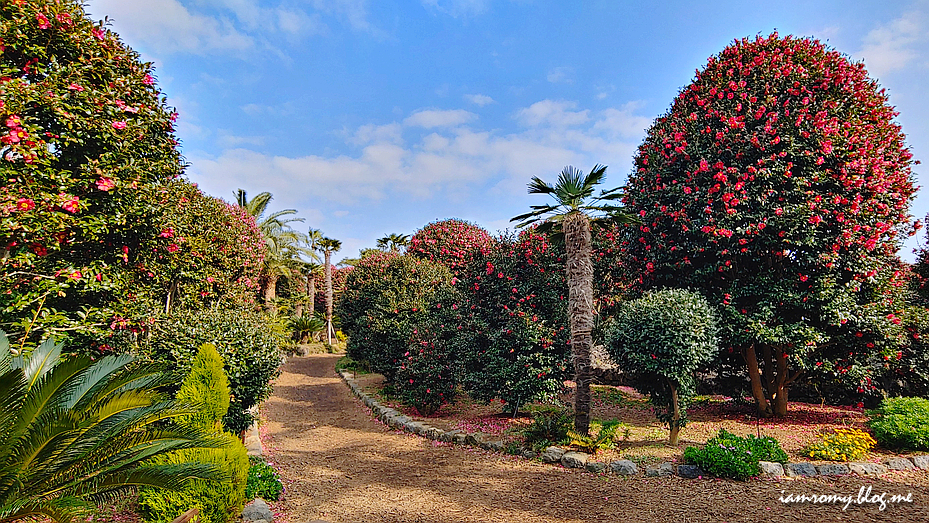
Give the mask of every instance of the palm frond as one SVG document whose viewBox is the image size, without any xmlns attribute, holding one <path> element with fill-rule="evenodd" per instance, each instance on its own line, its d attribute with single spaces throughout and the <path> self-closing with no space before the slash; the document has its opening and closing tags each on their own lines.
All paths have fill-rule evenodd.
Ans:
<svg viewBox="0 0 929 523">
<path fill-rule="evenodd" d="M 555 192 L 555 189 L 550 185 L 545 182 L 538 177 L 533 177 L 531 182 L 528 185 L 528 190 L 529 194 L 550 194 Z"/>
</svg>

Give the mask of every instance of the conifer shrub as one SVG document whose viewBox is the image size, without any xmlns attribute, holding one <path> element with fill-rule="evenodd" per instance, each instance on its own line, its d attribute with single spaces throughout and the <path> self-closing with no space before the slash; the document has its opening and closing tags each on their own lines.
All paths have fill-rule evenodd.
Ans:
<svg viewBox="0 0 929 523">
<path fill-rule="evenodd" d="M 221 480 L 190 480 L 181 491 L 172 491 L 144 488 L 139 493 L 139 508 L 146 520 L 153 523 L 167 523 L 191 508 L 198 508 L 200 520 L 204 523 L 226 523 L 238 515 L 245 503 L 245 492 L 249 467 L 247 450 L 236 435 L 222 430 L 222 419 L 229 404 L 230 390 L 223 371 L 223 361 L 214 345 L 207 343 L 202 345 L 192 362 L 190 371 L 183 381 L 177 395 L 178 400 L 196 406 L 195 413 L 177 421 L 181 425 L 214 432 L 225 441 L 225 447 L 214 449 L 199 449 L 179 451 L 158 459 L 158 463 L 183 463 L 192 461 L 217 465 L 225 477 Z"/>
</svg>

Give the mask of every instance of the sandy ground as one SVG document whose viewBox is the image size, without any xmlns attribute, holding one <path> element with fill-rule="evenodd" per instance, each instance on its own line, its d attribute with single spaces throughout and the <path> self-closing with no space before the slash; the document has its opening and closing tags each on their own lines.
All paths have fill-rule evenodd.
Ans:
<svg viewBox="0 0 929 523">
<path fill-rule="evenodd" d="M 571 522 L 605 521 L 636 522 L 741 522 L 847 521 L 929 522 L 929 474 L 923 472 L 888 474 L 879 478 L 846 477 L 826 479 L 732 481 L 707 479 L 621 477 L 587 473 L 467 448 L 447 445 L 392 431 L 372 418 L 333 370 L 339 355 L 321 354 L 289 359 L 277 381 L 274 395 L 262 408 L 271 460 L 279 467 L 287 489 L 281 507 L 289 523 L 304 523 L 319 519 L 334 523 Z M 789 495 L 850 496 L 851 504 L 843 511 L 843 503 L 783 503 L 779 500 Z M 886 502 L 894 495 L 910 495 L 912 502 L 887 503 L 882 512 L 876 498 L 884 493 Z M 870 488 L 870 502 L 858 503 L 861 488 Z"/>
</svg>

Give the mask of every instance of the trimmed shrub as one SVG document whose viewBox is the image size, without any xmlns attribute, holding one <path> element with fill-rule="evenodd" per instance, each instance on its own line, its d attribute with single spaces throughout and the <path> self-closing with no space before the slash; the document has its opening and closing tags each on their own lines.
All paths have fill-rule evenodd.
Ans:
<svg viewBox="0 0 929 523">
<path fill-rule="evenodd" d="M 868 423 L 871 430 L 878 443 L 885 447 L 929 451 L 929 399 L 921 398 L 891 398 L 884 400 L 879 408 L 868 413 L 872 418 Z"/>
<path fill-rule="evenodd" d="M 716 336 L 717 328 L 716 313 L 699 294 L 679 289 L 666 289 L 647 293 L 641 298 L 623 304 L 619 309 L 606 336 L 607 350 L 624 371 L 632 376 L 637 390 L 650 395 L 658 419 L 667 424 L 671 430 L 670 443 L 676 445 L 679 432 L 687 423 L 686 408 L 696 391 L 694 372 L 704 363 L 710 360 L 718 349 Z"/>
<path fill-rule="evenodd" d="M 225 372 L 228 377 L 232 397 L 229 409 L 222 421 L 227 430 L 238 434 L 250 427 L 253 417 L 249 410 L 268 397 L 274 389 L 271 380 L 278 375 L 282 357 L 280 347 L 286 340 L 282 333 L 271 328 L 265 318 L 257 313 L 245 310 L 204 310 L 200 311 L 181 311 L 168 316 L 154 317 L 148 337 L 142 339 L 140 351 L 152 360 L 172 362 L 180 372 L 189 372 L 195 356 L 195 348 L 205 343 L 213 343 L 223 358 Z"/>
<path fill-rule="evenodd" d="M 743 438 L 730 433 L 721 428 L 717 436 L 707 441 L 703 448 L 687 447 L 684 453 L 684 458 L 687 463 L 696 465 L 717 477 L 743 480 L 760 475 L 759 461 L 786 463 L 788 458 L 776 439 L 769 437 L 756 438 L 753 434 Z"/>
<path fill-rule="evenodd" d="M 816 40 L 775 34 L 735 41 L 707 63 L 675 99 L 668 113 L 655 121 L 639 149 L 627 187 L 626 208 L 640 217 L 642 225 L 627 228 L 625 244 L 630 274 L 641 289 L 672 286 L 694 288 L 720 309 L 722 346 L 743 352 L 761 415 L 786 415 L 789 383 L 794 375 L 828 361 L 836 364 L 838 374 L 897 341 L 898 315 L 905 304 L 885 288 L 905 284 L 902 272 L 892 268 L 901 238 L 913 228 L 909 207 L 915 195 L 913 159 L 886 93 L 859 64 Z M 871 386 L 864 373 L 855 379 L 865 387 Z"/>
<path fill-rule="evenodd" d="M 245 492 L 245 497 L 246 501 L 258 498 L 270 501 L 278 501 L 285 489 L 276 470 L 260 456 L 249 456 L 250 464 Z"/>
<path fill-rule="evenodd" d="M 178 401 L 198 405 L 196 413 L 178 421 L 179 425 L 192 427 L 206 431 L 216 431 L 225 442 L 224 448 L 184 450 L 155 460 L 159 464 L 173 464 L 193 461 L 217 465 L 225 477 L 220 481 L 190 480 L 181 491 L 172 491 L 144 488 L 139 491 L 139 508 L 146 520 L 155 523 L 169 522 L 191 508 L 200 508 L 199 518 L 204 523 L 226 523 L 238 515 L 245 503 L 245 492 L 249 466 L 247 450 L 236 435 L 221 430 L 221 422 L 229 403 L 230 390 L 223 371 L 223 362 L 213 344 L 203 344 L 191 364 L 191 370 L 183 381 L 177 395 Z"/>
<path fill-rule="evenodd" d="M 337 304 L 336 313 L 341 319 L 342 329 L 348 336 L 347 355 L 358 362 L 366 362 L 373 371 L 383 374 L 389 382 L 394 382 L 418 325 L 426 323 L 437 293 L 452 286 L 452 275 L 445 266 L 431 261 L 392 253 L 382 253 L 366 257 L 349 273 L 344 291 Z"/>
<path fill-rule="evenodd" d="M 490 234 L 481 227 L 459 219 L 448 219 L 431 223 L 427 225 L 413 235 L 407 248 L 407 254 L 443 264 L 451 270 L 455 275 L 460 277 L 476 254 L 488 252 L 493 246 L 494 240 Z"/>
<path fill-rule="evenodd" d="M 856 461 L 865 458 L 876 442 L 869 434 L 858 429 L 836 429 L 833 433 L 819 435 L 819 441 L 813 443 L 804 451 L 810 458 L 834 461 Z"/>
</svg>

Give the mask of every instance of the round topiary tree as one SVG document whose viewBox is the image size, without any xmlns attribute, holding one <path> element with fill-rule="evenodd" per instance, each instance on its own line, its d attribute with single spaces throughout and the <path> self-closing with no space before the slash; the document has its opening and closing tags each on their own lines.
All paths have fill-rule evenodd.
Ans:
<svg viewBox="0 0 929 523">
<path fill-rule="evenodd" d="M 486 253 L 493 245 L 494 241 L 492 237 L 485 229 L 465 221 L 455 218 L 434 222 L 427 225 L 413 235 L 407 248 L 407 254 L 437 262 L 447 266 L 457 277 L 470 262 L 476 253 Z"/>
<path fill-rule="evenodd" d="M 624 371 L 634 377 L 636 390 L 650 395 L 658 419 L 668 424 L 670 430 L 669 443 L 676 446 L 680 430 L 687 424 L 686 408 L 695 391 L 694 372 L 703 364 L 710 360 L 718 349 L 716 313 L 713 308 L 698 293 L 677 289 L 665 289 L 646 293 L 642 298 L 626 302 L 619 308 L 606 335 L 607 350 Z"/>
<path fill-rule="evenodd" d="M 737 41 L 715 56 L 678 95 L 668 113 L 655 121 L 635 159 L 635 172 L 630 175 L 626 205 L 641 218 L 642 225 L 631 229 L 625 242 L 629 266 L 642 288 L 688 286 L 721 308 L 723 345 L 743 354 L 757 406 L 762 415 L 786 414 L 788 384 L 824 358 L 835 358 L 833 341 L 844 334 L 874 330 L 873 320 L 858 324 L 859 317 L 877 318 L 882 312 L 885 323 L 894 323 L 901 305 L 874 291 L 879 278 L 894 283 L 895 273 L 883 274 L 910 222 L 908 211 L 915 189 L 911 171 L 912 159 L 885 93 L 860 65 L 815 40 L 775 35 Z M 878 350 L 874 345 L 842 348 L 845 352 Z M 892 332 L 881 339 L 891 343 Z"/>
<path fill-rule="evenodd" d="M 437 293 L 453 286 L 451 272 L 441 264 L 392 252 L 386 252 L 365 257 L 348 274 L 343 292 L 337 304 L 336 313 L 341 319 L 342 331 L 348 336 L 347 353 L 353 359 L 367 362 L 371 369 L 384 375 L 389 382 L 393 382 L 418 325 L 424 325 Z"/>
<path fill-rule="evenodd" d="M 0 321 L 14 338 L 26 342 L 58 333 L 89 339 L 106 332 L 113 318 L 118 315 L 150 272 L 139 261 L 140 252 L 149 251 L 158 234 L 150 194 L 154 186 L 180 175 L 184 167 L 173 132 L 174 114 L 155 85 L 152 68 L 101 23 L 88 20 L 78 0 L 32 0 L 0 2 L 0 178 Z"/>
</svg>

